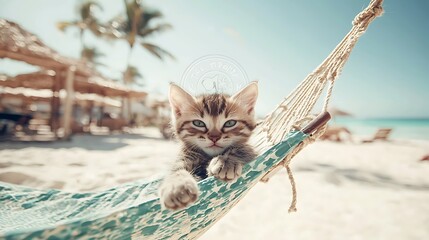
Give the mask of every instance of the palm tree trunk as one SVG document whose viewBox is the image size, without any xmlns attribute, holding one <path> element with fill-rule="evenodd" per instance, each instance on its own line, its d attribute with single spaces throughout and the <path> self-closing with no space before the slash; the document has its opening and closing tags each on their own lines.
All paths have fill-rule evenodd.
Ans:
<svg viewBox="0 0 429 240">
<path fill-rule="evenodd" d="M 126 86 L 132 82 L 125 79 L 128 77 L 126 73 L 128 69 L 130 66 L 130 62 L 134 44 L 130 44 L 130 46 L 127 59 L 127 65 L 125 70 L 124 73 L 123 81 Z M 126 109 L 123 115 L 124 118 L 129 122 L 131 115 L 131 101 L 129 97 L 127 97 L 126 99 L 125 97 L 123 104 L 125 103 L 126 105 Z"/>
<path fill-rule="evenodd" d="M 127 63 L 126 68 L 127 70 L 130 65 L 131 57 L 134 45 L 130 45 L 129 52 L 128 51 Z"/>
<path fill-rule="evenodd" d="M 82 29 L 80 30 L 80 34 L 79 38 L 80 36 L 81 50 L 81 60 L 84 56 L 83 55 L 83 50 L 85 49 L 84 38 L 83 39 L 84 33 L 84 29 Z"/>
</svg>

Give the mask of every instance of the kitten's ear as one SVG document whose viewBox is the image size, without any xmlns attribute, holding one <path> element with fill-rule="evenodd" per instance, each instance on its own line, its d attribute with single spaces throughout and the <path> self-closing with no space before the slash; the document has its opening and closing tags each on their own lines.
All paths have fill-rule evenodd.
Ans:
<svg viewBox="0 0 429 240">
<path fill-rule="evenodd" d="M 188 108 L 192 105 L 196 103 L 195 98 L 193 97 L 179 86 L 171 82 L 170 86 L 169 97 L 169 101 L 172 109 L 174 113 L 175 117 L 180 117 L 186 108 Z"/>
<path fill-rule="evenodd" d="M 254 81 L 244 88 L 239 92 L 238 93 L 231 97 L 233 101 L 237 103 L 238 105 L 243 106 L 246 108 L 246 112 L 249 114 L 253 113 L 256 102 L 258 95 L 258 82 Z"/>
</svg>

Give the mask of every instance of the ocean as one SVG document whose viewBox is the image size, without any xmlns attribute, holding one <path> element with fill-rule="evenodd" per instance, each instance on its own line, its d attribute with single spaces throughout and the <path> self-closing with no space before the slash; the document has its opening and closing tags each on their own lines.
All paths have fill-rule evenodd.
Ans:
<svg viewBox="0 0 429 240">
<path fill-rule="evenodd" d="M 359 136 L 364 136 L 369 138 L 380 128 L 392 128 L 391 138 L 395 139 L 412 139 L 429 140 L 429 119 L 366 119 L 362 119 L 347 117 L 336 117 L 330 121 L 331 126 L 332 125 L 346 126 L 354 135 Z"/>
</svg>

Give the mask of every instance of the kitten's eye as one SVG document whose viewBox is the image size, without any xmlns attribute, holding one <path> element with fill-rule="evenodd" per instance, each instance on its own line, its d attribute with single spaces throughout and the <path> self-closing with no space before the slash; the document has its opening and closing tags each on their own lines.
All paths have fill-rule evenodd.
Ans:
<svg viewBox="0 0 429 240">
<path fill-rule="evenodd" d="M 235 126 L 237 122 L 236 120 L 230 120 L 226 122 L 225 121 L 224 127 L 226 127 L 226 128 Z"/>
<path fill-rule="evenodd" d="M 194 126 L 199 127 L 206 127 L 205 123 L 203 121 L 199 120 L 193 120 L 192 122 Z"/>
</svg>

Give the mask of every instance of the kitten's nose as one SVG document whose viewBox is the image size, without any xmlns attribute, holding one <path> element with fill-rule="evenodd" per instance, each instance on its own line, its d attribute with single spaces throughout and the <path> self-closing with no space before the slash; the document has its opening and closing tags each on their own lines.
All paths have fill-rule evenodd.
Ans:
<svg viewBox="0 0 429 240">
<path fill-rule="evenodd" d="M 209 132 L 208 134 L 208 138 L 215 143 L 216 142 L 221 138 L 221 133 L 216 131 L 217 132 Z"/>
</svg>

